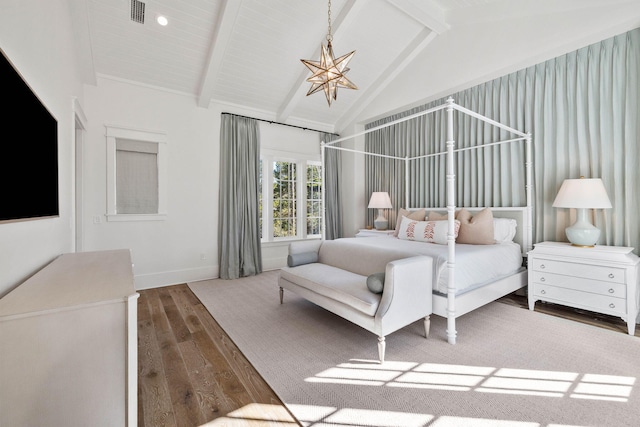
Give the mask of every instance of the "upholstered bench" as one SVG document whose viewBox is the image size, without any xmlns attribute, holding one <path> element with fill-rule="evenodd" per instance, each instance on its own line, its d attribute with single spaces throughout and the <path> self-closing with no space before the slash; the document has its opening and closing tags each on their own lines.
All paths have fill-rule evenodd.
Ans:
<svg viewBox="0 0 640 427">
<path fill-rule="evenodd" d="M 373 333 L 378 335 L 378 354 L 380 363 L 384 362 L 385 352 L 385 336 L 424 317 L 425 338 L 429 335 L 430 317 L 432 310 L 432 290 L 419 278 L 432 276 L 432 259 L 425 256 L 402 257 L 402 254 L 391 254 L 387 251 L 379 251 L 375 248 L 349 247 L 335 244 L 336 241 L 307 241 L 290 243 L 288 266 L 282 269 L 279 276 L 280 302 L 283 303 L 284 288 L 289 290 L 327 310 Z"/>
</svg>

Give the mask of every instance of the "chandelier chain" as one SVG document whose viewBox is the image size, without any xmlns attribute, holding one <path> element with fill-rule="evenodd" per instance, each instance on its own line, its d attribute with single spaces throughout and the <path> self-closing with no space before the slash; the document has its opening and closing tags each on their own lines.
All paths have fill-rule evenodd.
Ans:
<svg viewBox="0 0 640 427">
<path fill-rule="evenodd" d="M 327 41 L 331 42 L 332 40 L 332 34 L 331 15 L 331 0 L 328 0 L 328 33 L 326 37 Z"/>
</svg>

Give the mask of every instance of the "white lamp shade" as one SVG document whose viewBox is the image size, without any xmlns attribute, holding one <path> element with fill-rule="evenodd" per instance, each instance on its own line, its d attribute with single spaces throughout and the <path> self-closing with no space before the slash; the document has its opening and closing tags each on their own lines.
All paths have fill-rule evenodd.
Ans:
<svg viewBox="0 0 640 427">
<path fill-rule="evenodd" d="M 369 203 L 368 208 L 387 209 L 391 209 L 392 206 L 389 194 L 386 192 L 373 192 L 370 199 Z"/>
<path fill-rule="evenodd" d="M 612 208 L 611 202 L 601 179 L 597 178 L 586 179 L 582 178 L 579 179 L 565 179 L 553 203 L 552 207 L 563 208 L 575 208 L 580 209 L 584 208 L 601 209 Z"/>
</svg>

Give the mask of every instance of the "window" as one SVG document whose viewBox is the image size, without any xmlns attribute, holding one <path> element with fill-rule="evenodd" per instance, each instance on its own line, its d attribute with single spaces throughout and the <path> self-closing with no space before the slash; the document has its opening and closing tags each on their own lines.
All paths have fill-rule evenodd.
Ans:
<svg viewBox="0 0 640 427">
<path fill-rule="evenodd" d="M 157 143 L 116 139 L 116 214 L 158 214 L 158 170 L 157 165 L 158 147 Z"/>
<path fill-rule="evenodd" d="M 322 169 L 319 162 L 306 159 L 289 159 L 282 157 L 263 153 L 261 161 L 261 189 L 260 193 L 261 231 L 262 241 L 266 242 L 291 239 L 321 238 L 322 214 Z"/>
<path fill-rule="evenodd" d="M 166 161 L 164 154 L 166 135 L 161 133 L 136 130 L 107 126 L 107 221 L 161 220 L 166 218 Z"/>
<path fill-rule="evenodd" d="M 273 221 L 273 238 L 286 237 L 296 237 L 298 233 L 297 226 L 297 190 L 296 163 L 281 161 L 275 161 L 273 164 L 273 195 L 272 199 L 273 205 L 272 215 Z"/>
<path fill-rule="evenodd" d="M 306 194 L 306 200 L 307 236 L 318 236 L 321 234 L 322 216 L 322 168 L 320 164 L 308 164 L 307 167 Z"/>
</svg>

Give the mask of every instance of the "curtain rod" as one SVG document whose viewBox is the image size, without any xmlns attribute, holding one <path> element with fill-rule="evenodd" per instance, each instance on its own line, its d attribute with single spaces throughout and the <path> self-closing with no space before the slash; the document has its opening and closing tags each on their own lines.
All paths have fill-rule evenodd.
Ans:
<svg viewBox="0 0 640 427">
<path fill-rule="evenodd" d="M 266 122 L 270 124 L 275 124 L 279 125 L 292 127 L 302 129 L 308 131 L 312 131 L 320 133 L 326 133 L 332 135 L 338 136 L 339 137 L 340 135 L 335 133 L 322 131 L 295 125 L 288 124 L 274 121 L 270 120 L 262 119 L 251 117 L 235 114 L 234 113 L 222 112 L 221 114 L 233 115 L 239 117 L 256 120 L 259 121 Z"/>
</svg>

